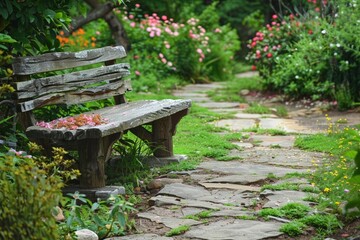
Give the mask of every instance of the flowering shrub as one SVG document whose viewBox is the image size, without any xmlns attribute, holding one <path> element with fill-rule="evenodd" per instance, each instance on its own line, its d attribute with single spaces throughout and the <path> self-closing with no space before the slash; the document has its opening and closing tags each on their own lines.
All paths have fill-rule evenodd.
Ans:
<svg viewBox="0 0 360 240">
<path fill-rule="evenodd" d="M 215 5 L 210 6 L 197 18 L 193 17 L 182 23 L 175 22 L 173 19 L 167 16 L 159 16 L 155 13 L 151 14 L 143 14 L 138 3 L 133 10 L 128 11 L 117 11 L 123 18 L 126 30 L 132 42 L 132 66 L 137 79 L 143 75 L 154 74 L 159 78 L 175 74 L 192 81 L 221 80 L 225 78 L 230 73 L 231 65 L 230 61 L 235 52 L 240 47 L 235 32 L 227 26 L 218 26 L 218 19 L 215 9 Z M 205 20 L 209 19 L 208 15 L 216 16 L 214 21 L 210 24 Z M 222 46 L 219 47 L 219 41 L 224 41 Z M 223 51 L 218 51 L 217 48 L 222 48 Z M 216 71 L 220 71 L 219 75 Z"/>
<path fill-rule="evenodd" d="M 359 40 L 355 37 L 360 30 L 357 20 L 360 16 L 359 5 L 355 0 L 350 3 L 344 1 L 324 1 L 316 1 L 308 0 L 309 8 L 307 12 L 302 15 L 285 17 L 280 21 L 277 15 L 273 15 L 273 22 L 264 29 L 258 32 L 249 43 L 250 52 L 247 59 L 254 64 L 264 78 L 268 88 L 283 92 L 296 98 L 309 97 L 315 100 L 327 98 L 337 100 L 339 109 L 345 109 L 351 107 L 355 101 L 360 101 L 360 93 L 356 90 L 360 85 L 357 80 L 359 59 Z"/>
<path fill-rule="evenodd" d="M 62 118 L 54 120 L 50 122 L 43 122 L 45 121 L 37 122 L 36 125 L 38 126 L 51 129 L 58 129 L 65 128 L 71 130 L 75 130 L 79 127 L 84 126 L 95 126 L 107 123 L 108 121 L 109 120 L 103 118 L 98 114 L 89 115 L 85 114 L 80 114 L 79 116 Z"/>
</svg>

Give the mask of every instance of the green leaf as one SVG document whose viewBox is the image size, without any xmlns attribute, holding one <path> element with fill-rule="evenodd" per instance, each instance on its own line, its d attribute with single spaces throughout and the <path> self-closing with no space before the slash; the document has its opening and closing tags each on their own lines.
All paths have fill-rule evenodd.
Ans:
<svg viewBox="0 0 360 240">
<path fill-rule="evenodd" d="M 13 43 L 18 42 L 10 36 L 9 35 L 0 33 L 0 42 L 5 43 Z"/>
<path fill-rule="evenodd" d="M 94 211 L 98 209 L 100 205 L 96 202 L 92 205 L 91 210 Z"/>
<path fill-rule="evenodd" d="M 354 159 L 356 167 L 359 169 L 360 169 L 360 150 L 358 150 L 356 155 Z"/>
<path fill-rule="evenodd" d="M 99 217 L 99 216 L 95 214 L 93 217 L 94 222 L 99 226 L 105 226 L 106 224 L 106 222 Z"/>
<path fill-rule="evenodd" d="M 57 13 L 54 11 L 50 9 L 46 9 L 44 12 L 44 16 L 45 15 L 51 18 L 55 18 L 53 17 L 56 16 Z"/>
<path fill-rule="evenodd" d="M 0 8 L 0 15 L 1 15 L 3 19 L 7 19 L 9 15 L 7 11 L 4 9 Z"/>
<path fill-rule="evenodd" d="M 7 0 L 5 1 L 7 9 L 9 14 L 12 14 L 13 10 L 12 4 Z"/>
</svg>

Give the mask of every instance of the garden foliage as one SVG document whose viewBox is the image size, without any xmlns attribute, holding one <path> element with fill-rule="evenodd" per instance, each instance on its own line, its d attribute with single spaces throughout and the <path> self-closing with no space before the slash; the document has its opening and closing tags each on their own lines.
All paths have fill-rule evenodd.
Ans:
<svg viewBox="0 0 360 240">
<path fill-rule="evenodd" d="M 1 189 L 0 196 L 0 238 L 3 239 L 58 239 L 57 225 L 51 211 L 58 203 L 61 197 L 61 193 L 60 189 L 63 185 L 59 177 L 55 175 L 46 175 L 44 171 L 38 168 L 29 155 L 13 150 L 6 154 L 0 152 L 0 185 Z"/>
<path fill-rule="evenodd" d="M 193 13 L 189 14 L 185 22 L 175 22 L 173 18 L 164 15 L 160 16 L 155 13 L 149 14 L 143 13 L 140 5 L 136 5 L 134 9 L 118 11 L 123 17 L 123 22 L 132 43 L 131 58 L 131 65 L 135 74 L 137 79 L 151 75 L 155 77 L 154 81 L 159 81 L 171 75 L 176 75 L 187 81 L 200 82 L 211 80 L 223 80 L 230 76 L 233 56 L 240 46 L 236 32 L 226 25 L 222 26 L 219 25 L 219 17 L 216 10 L 216 4 L 209 5 L 198 17 Z"/>
<path fill-rule="evenodd" d="M 360 16 L 360 5 L 358 0 L 351 1 L 339 0 L 337 1 L 309 1 L 308 9 L 304 12 L 290 13 L 286 16 L 274 15 L 271 23 L 257 32 L 255 37 L 249 43 L 250 52 L 247 59 L 255 65 L 265 80 L 266 88 L 282 92 L 296 98 L 308 97 L 314 100 L 323 99 L 336 99 L 340 109 L 349 108 L 360 100 L 359 83 L 358 79 L 360 59 L 358 34 L 360 30 L 360 26 L 358 20 Z"/>
</svg>

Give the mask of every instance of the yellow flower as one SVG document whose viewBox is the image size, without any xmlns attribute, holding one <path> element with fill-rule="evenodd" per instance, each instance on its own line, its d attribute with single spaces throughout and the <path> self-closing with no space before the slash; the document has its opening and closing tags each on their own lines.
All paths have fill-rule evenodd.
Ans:
<svg viewBox="0 0 360 240">
<path fill-rule="evenodd" d="M 326 187 L 327 188 L 324 188 L 323 192 L 327 193 L 331 191 L 331 189 Z"/>
<path fill-rule="evenodd" d="M 340 205 L 340 202 L 335 202 L 336 205 Z"/>
</svg>

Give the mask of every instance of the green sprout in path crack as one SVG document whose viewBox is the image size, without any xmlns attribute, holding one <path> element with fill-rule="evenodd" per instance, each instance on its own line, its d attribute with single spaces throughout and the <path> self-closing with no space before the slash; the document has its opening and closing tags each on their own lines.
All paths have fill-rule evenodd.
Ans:
<svg viewBox="0 0 360 240">
<path fill-rule="evenodd" d="M 212 213 L 221 210 L 219 209 L 212 209 L 210 210 L 205 210 L 193 215 L 188 215 L 183 218 L 187 219 L 191 219 L 199 221 L 201 219 L 212 217 L 211 216 Z"/>
<path fill-rule="evenodd" d="M 169 237 L 182 234 L 189 230 L 190 228 L 191 227 L 187 225 L 183 225 L 181 226 L 180 226 L 176 228 L 171 229 L 170 231 L 165 234 L 165 236 Z"/>
</svg>

